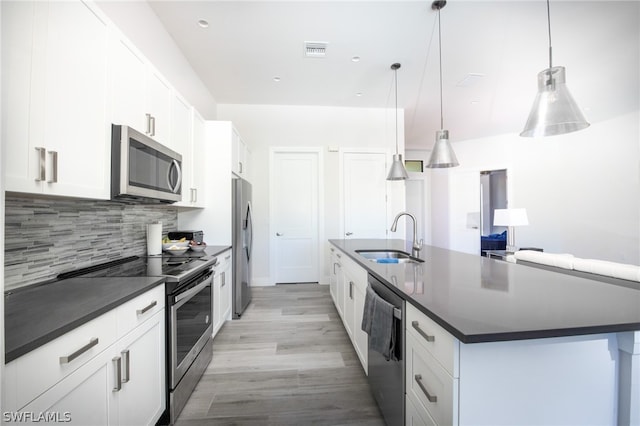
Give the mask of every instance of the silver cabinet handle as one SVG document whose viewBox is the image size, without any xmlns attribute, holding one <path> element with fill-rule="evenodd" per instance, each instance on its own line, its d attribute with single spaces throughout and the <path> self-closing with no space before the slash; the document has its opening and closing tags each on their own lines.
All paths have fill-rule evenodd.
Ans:
<svg viewBox="0 0 640 426">
<path fill-rule="evenodd" d="M 147 113 L 146 112 L 147 126 L 146 133 L 147 135 L 151 135 L 151 114 Z"/>
<path fill-rule="evenodd" d="M 278 232 L 276 232 L 276 236 L 283 236 L 283 234 Z"/>
<path fill-rule="evenodd" d="M 243 173 L 243 163 L 241 162 L 239 162 L 239 173 Z"/>
<path fill-rule="evenodd" d="M 333 273 L 335 276 L 336 272 L 336 265 L 339 266 L 339 265 L 336 261 L 333 265 Z"/>
<path fill-rule="evenodd" d="M 339 254 L 335 255 L 339 258 L 341 258 L 341 255 Z"/>
<path fill-rule="evenodd" d="M 434 342 L 435 340 L 435 336 L 428 335 L 427 333 L 422 330 L 419 326 L 419 322 L 417 321 L 412 321 L 412 327 L 423 337 L 429 342 Z"/>
<path fill-rule="evenodd" d="M 155 117 L 151 116 L 151 136 L 155 136 L 156 126 L 155 127 L 156 121 Z"/>
<path fill-rule="evenodd" d="M 197 202 L 197 189 L 195 188 L 190 188 L 190 201 L 194 203 Z"/>
<path fill-rule="evenodd" d="M 130 379 L 130 352 L 128 348 L 127 350 L 125 350 L 121 351 L 122 361 L 124 364 L 124 368 L 122 374 L 122 383 L 127 383 Z"/>
<path fill-rule="evenodd" d="M 354 284 L 351 280 L 349 283 L 349 295 L 350 299 L 353 299 L 353 284 Z"/>
<path fill-rule="evenodd" d="M 52 164 L 52 172 L 51 179 L 47 180 L 48 183 L 57 183 L 58 179 L 58 155 L 57 151 L 49 151 L 50 156 L 51 154 Z"/>
<path fill-rule="evenodd" d="M 153 300 L 149 305 L 142 309 L 136 310 L 136 314 L 139 315 L 141 315 L 145 313 L 157 305 L 157 301 Z"/>
<path fill-rule="evenodd" d="M 38 172 L 35 180 L 39 182 L 40 181 L 46 181 L 46 149 L 42 147 L 36 147 L 35 150 L 38 151 L 39 156 L 38 157 Z"/>
<path fill-rule="evenodd" d="M 224 271 L 222 272 L 221 273 L 221 287 L 224 287 L 226 283 L 226 275 Z"/>
<path fill-rule="evenodd" d="M 112 360 L 114 372 L 114 386 L 112 390 L 113 392 L 117 392 L 121 390 L 122 386 L 121 365 L 122 367 L 121 361 L 121 357 L 117 356 L 119 357 L 114 357 Z"/>
<path fill-rule="evenodd" d="M 330 248 L 330 251 L 333 252 L 336 250 L 334 248 Z"/>
<path fill-rule="evenodd" d="M 99 338 L 91 338 L 88 343 L 71 354 L 66 356 L 59 357 L 60 364 L 68 363 L 72 361 L 99 343 Z"/>
<path fill-rule="evenodd" d="M 422 377 L 420 374 L 416 374 L 414 377 L 415 380 L 419 386 L 429 402 L 436 403 L 437 401 L 437 397 L 436 395 L 432 395 L 428 392 L 426 388 L 422 382 Z"/>
<path fill-rule="evenodd" d="M 346 232 L 345 236 L 346 234 L 346 236 L 350 236 L 354 234 L 351 232 Z"/>
<path fill-rule="evenodd" d="M 232 255 L 227 255 L 226 257 L 225 255 L 225 260 L 229 260 L 231 256 Z"/>
</svg>

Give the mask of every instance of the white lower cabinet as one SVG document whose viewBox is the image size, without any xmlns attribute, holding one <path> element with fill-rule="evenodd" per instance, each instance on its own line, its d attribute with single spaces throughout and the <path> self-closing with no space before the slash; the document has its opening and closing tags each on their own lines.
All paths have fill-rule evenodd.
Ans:
<svg viewBox="0 0 640 426">
<path fill-rule="evenodd" d="M 367 284 L 367 271 L 334 247 L 330 247 L 332 257 L 331 273 L 333 282 L 329 284 L 335 286 L 334 302 L 338 311 L 342 318 L 343 323 L 365 372 L 367 372 L 368 352 L 368 335 L 361 328 Z"/>
<path fill-rule="evenodd" d="M 406 399 L 405 414 L 405 424 L 408 426 L 436 426 L 435 422 L 429 415 L 426 411 L 422 410 L 418 410 L 410 395 L 407 395 Z"/>
<path fill-rule="evenodd" d="M 463 344 L 408 302 L 406 312 L 406 389 L 405 402 L 407 409 L 406 424 L 455 425 L 578 424 L 618 424 L 616 392 L 618 388 L 616 368 L 616 355 L 617 342 L 615 333 L 607 334 L 481 343 Z"/>
<path fill-rule="evenodd" d="M 215 336 L 225 322 L 231 318 L 231 302 L 232 268 L 231 249 L 218 255 L 218 262 L 214 267 L 215 272 L 213 286 L 213 299 L 212 303 L 213 315 L 213 336 Z"/>
<path fill-rule="evenodd" d="M 38 424 L 43 424 L 63 422 L 78 425 L 144 425 L 155 424 L 165 409 L 165 329 L 164 284 L 37 349 L 7 364 L 5 370 L 3 410 L 16 418 L 11 421 Z M 132 326 L 131 312 L 138 317 L 138 323 Z M 117 329 L 121 324 L 129 324 L 128 330 Z"/>
</svg>

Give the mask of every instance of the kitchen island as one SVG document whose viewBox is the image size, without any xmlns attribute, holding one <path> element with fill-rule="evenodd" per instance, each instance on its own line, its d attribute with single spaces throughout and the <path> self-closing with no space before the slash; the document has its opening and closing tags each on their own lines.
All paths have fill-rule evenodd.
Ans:
<svg viewBox="0 0 640 426">
<path fill-rule="evenodd" d="M 409 314 L 421 315 L 451 338 L 451 360 L 428 359 L 424 364 L 445 365 L 444 377 L 452 382 L 448 385 L 435 374 L 435 387 L 450 395 L 450 413 L 438 422 L 438 403 L 423 402 L 433 418 L 424 423 L 483 424 L 638 424 L 640 417 L 640 291 L 596 281 L 429 246 L 422 248 L 419 256 L 423 262 L 395 263 L 376 263 L 359 255 L 356 251 L 377 249 L 411 251 L 411 247 L 402 240 L 355 240 L 330 240 L 331 244 L 405 300 Z M 411 336 L 414 332 L 408 320 L 406 393 L 409 403 L 420 404 L 419 397 L 409 398 L 415 386 L 408 369 L 425 361 L 413 359 Z"/>
</svg>

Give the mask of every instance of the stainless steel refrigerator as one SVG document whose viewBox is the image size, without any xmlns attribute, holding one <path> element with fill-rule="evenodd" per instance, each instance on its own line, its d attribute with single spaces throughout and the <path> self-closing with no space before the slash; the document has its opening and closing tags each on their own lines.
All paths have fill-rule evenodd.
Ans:
<svg viewBox="0 0 640 426">
<path fill-rule="evenodd" d="M 239 178 L 232 180 L 233 208 L 232 216 L 233 272 L 233 286 L 232 290 L 233 306 L 233 318 L 238 319 L 245 310 L 251 299 L 251 268 L 253 233 L 251 198 L 252 194 L 251 189 L 251 185 L 248 181 Z"/>
</svg>

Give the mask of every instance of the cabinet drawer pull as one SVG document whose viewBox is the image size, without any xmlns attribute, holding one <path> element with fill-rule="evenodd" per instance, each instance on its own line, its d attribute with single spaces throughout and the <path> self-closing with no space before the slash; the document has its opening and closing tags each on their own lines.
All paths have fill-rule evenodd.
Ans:
<svg viewBox="0 0 640 426">
<path fill-rule="evenodd" d="M 115 357 L 112 359 L 114 374 L 114 386 L 112 390 L 113 392 L 117 392 L 121 390 L 122 385 L 121 366 L 122 368 L 121 357 L 117 356 L 119 357 Z"/>
<path fill-rule="evenodd" d="M 435 340 L 435 336 L 431 336 L 424 332 L 419 326 L 419 322 L 417 321 L 412 321 L 412 327 L 423 337 L 429 342 L 434 342 Z"/>
<path fill-rule="evenodd" d="M 127 383 L 130 379 L 130 354 L 129 349 L 121 351 L 121 353 L 122 359 L 124 364 L 124 368 L 122 374 L 122 383 Z"/>
<path fill-rule="evenodd" d="M 426 388 L 422 382 L 422 377 L 420 374 L 416 374 L 414 377 L 415 380 L 426 397 L 428 401 L 432 403 L 436 403 L 437 401 L 437 396 L 435 395 L 430 395 Z"/>
<path fill-rule="evenodd" d="M 224 271 L 222 272 L 221 273 L 221 287 L 224 287 L 226 284 L 226 275 Z"/>
<path fill-rule="evenodd" d="M 231 256 L 232 255 L 227 255 L 227 257 L 226 255 L 224 259 L 226 260 L 229 260 Z"/>
<path fill-rule="evenodd" d="M 354 284 L 351 280 L 349 283 L 349 295 L 350 299 L 353 299 L 353 284 Z"/>
<path fill-rule="evenodd" d="M 88 343 L 71 354 L 66 356 L 59 357 L 60 364 L 68 363 L 72 361 L 99 343 L 99 338 L 91 338 L 90 342 Z"/>
<path fill-rule="evenodd" d="M 42 147 L 36 147 L 35 150 L 38 151 L 38 174 L 35 180 L 39 182 L 46 180 L 46 149 Z"/>
<path fill-rule="evenodd" d="M 157 301 L 154 300 L 154 301 L 149 304 L 149 305 L 142 309 L 137 310 L 136 313 L 137 315 L 141 315 L 145 313 L 157 305 Z"/>
<path fill-rule="evenodd" d="M 339 258 L 341 258 L 341 255 L 339 254 L 335 255 Z"/>
</svg>

